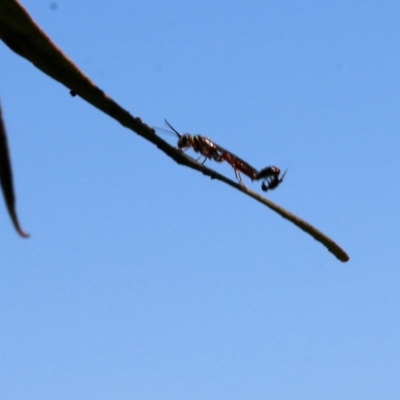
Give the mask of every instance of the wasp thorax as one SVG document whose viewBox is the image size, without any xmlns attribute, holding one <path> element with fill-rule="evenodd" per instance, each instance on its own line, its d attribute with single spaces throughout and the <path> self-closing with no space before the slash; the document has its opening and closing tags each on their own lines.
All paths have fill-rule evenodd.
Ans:
<svg viewBox="0 0 400 400">
<path fill-rule="evenodd" d="M 192 136 L 188 134 L 183 134 L 185 135 L 180 136 L 177 145 L 179 149 L 190 147 L 193 141 L 193 140 Z"/>
</svg>

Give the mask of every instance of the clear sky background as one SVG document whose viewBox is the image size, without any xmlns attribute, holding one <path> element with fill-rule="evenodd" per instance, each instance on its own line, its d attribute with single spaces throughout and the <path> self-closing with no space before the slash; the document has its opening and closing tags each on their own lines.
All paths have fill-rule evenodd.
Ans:
<svg viewBox="0 0 400 400">
<path fill-rule="evenodd" d="M 351 260 L 343 265 L 318 242 L 276 214 L 236 190 L 173 162 L 155 147 L 83 101 L 0 43 L 0 95 L 11 148 L 21 226 L 33 236 L 27 240 L 20 239 L 13 229 L 4 206 L 0 211 L 1 257 L 0 280 L 0 399 L 235 399 L 389 399 L 400 399 L 399 297 L 400 269 L 399 155 L 400 59 L 399 1 L 120 1 L 21 1 L 54 42 L 106 93 L 148 124 L 162 127 L 166 117 L 179 131 L 204 134 L 259 168 L 274 164 L 289 171 L 283 184 L 267 197 L 324 231 L 349 253 Z M 234 179 L 232 168 L 209 161 L 208 165 Z M 249 187 L 260 192 L 260 185 L 244 178 Z"/>
</svg>

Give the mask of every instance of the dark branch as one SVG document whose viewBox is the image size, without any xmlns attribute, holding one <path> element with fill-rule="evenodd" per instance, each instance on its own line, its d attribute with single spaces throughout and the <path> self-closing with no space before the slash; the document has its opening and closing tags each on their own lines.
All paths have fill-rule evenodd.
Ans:
<svg viewBox="0 0 400 400">
<path fill-rule="evenodd" d="M 22 6 L 15 0 L 0 1 L 0 38 L 14 51 L 31 62 L 42 71 L 67 87 L 73 96 L 78 95 L 97 108 L 116 120 L 122 125 L 130 129 L 157 146 L 161 150 L 178 163 L 197 170 L 210 177 L 224 182 L 262 203 L 299 227 L 321 243 L 341 261 L 345 262 L 349 260 L 349 256 L 332 240 L 311 225 L 289 212 L 257 194 L 241 186 L 220 174 L 198 163 L 157 136 L 151 127 L 142 122 L 140 118 L 135 117 L 110 98 L 87 77 L 64 55 L 31 18 Z"/>
</svg>

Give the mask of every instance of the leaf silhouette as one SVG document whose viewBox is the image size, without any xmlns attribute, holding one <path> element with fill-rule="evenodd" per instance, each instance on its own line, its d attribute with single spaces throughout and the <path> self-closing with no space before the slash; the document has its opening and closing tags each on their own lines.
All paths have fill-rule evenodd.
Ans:
<svg viewBox="0 0 400 400">
<path fill-rule="evenodd" d="M 15 207 L 15 196 L 14 192 L 12 172 L 10 156 L 8 145 L 6 132 L 2 114 L 1 103 L 0 106 L 0 182 L 3 194 L 8 211 L 14 226 L 20 236 L 25 238 L 30 237 L 22 229 L 19 223 Z"/>
</svg>

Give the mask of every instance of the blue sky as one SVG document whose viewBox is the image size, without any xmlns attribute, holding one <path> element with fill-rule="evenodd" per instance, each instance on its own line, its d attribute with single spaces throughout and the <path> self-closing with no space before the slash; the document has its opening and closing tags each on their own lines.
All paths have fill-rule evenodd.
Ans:
<svg viewBox="0 0 400 400">
<path fill-rule="evenodd" d="M 4 208 L 0 215 L 0 228 L 3 245 L 0 278 L 0 397 L 6 399 L 391 399 L 400 398 L 399 303 L 399 177 L 400 35 L 398 27 L 399 3 L 395 1 L 254 1 L 210 2 L 58 1 L 53 8 L 50 1 L 22 0 L 23 5 L 54 42 L 108 95 L 149 124 L 162 127 L 166 117 L 178 131 L 204 134 L 259 168 L 274 164 L 289 171 L 283 184 L 267 197 L 316 226 L 340 244 L 352 258 L 343 265 L 308 235 L 243 194 L 175 163 L 151 145 L 77 97 L 72 98 L 66 89 L 0 43 L 1 99 L 11 150 L 21 226 L 32 235 L 27 241 L 17 237 Z M 210 166 L 234 179 L 231 167 L 208 162 Z M 259 185 L 245 179 L 250 188 L 261 192 Z"/>
</svg>

